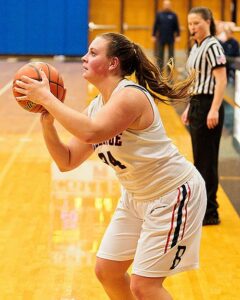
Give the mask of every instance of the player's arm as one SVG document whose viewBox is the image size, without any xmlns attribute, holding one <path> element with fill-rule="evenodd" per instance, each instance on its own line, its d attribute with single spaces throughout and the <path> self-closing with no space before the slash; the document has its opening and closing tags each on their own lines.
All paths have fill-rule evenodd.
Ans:
<svg viewBox="0 0 240 300">
<path fill-rule="evenodd" d="M 84 143 L 91 144 L 101 142 L 109 139 L 129 128 L 134 124 L 139 120 L 144 119 L 147 110 L 150 106 L 145 94 L 141 91 L 131 88 L 125 88 L 114 94 L 98 113 L 92 118 L 89 117 L 67 106 L 61 102 L 49 91 L 48 84 L 48 80 L 44 72 L 41 72 L 42 77 L 42 81 L 37 81 L 24 76 L 20 79 L 23 81 L 17 83 L 20 88 L 15 89 L 20 93 L 26 95 L 17 98 L 20 101 L 28 99 L 36 103 L 43 105 L 49 113 L 62 124 L 67 130 Z M 133 129 L 138 129 L 135 125 Z"/>
<path fill-rule="evenodd" d="M 91 144 L 101 142 L 110 139 L 130 127 L 139 118 L 143 112 L 143 102 L 148 104 L 144 93 L 132 88 L 126 88 L 113 96 L 92 119 L 87 116 L 76 111 L 60 102 L 54 97 L 44 105 L 47 110 L 71 133 L 84 143 Z"/>
<path fill-rule="evenodd" d="M 53 119 L 51 120 L 52 116 L 49 116 L 47 112 L 42 114 L 42 122 L 43 134 L 46 145 L 51 156 L 61 171 L 68 171 L 74 169 L 82 163 L 93 153 L 93 149 L 91 144 L 86 144 L 81 142 L 78 138 L 74 137 L 70 140 L 68 144 L 64 144 L 61 140 L 53 124 Z"/>
<path fill-rule="evenodd" d="M 218 125 L 219 119 L 219 109 L 222 103 L 224 96 L 224 91 L 226 87 L 227 84 L 226 69 L 225 67 L 218 67 L 213 70 L 213 75 L 215 79 L 215 85 L 214 96 L 212 104 L 209 112 L 207 118 L 207 125 L 209 129 L 213 128 Z"/>
<path fill-rule="evenodd" d="M 143 92 L 133 88 L 126 88 L 115 94 L 109 99 L 108 103 L 101 108 L 92 119 L 86 116 L 77 114 L 79 113 L 70 109 L 69 111 L 63 111 L 59 105 L 59 110 L 54 109 L 56 114 L 54 115 L 64 127 L 81 140 L 86 143 L 98 143 L 109 139 L 121 133 L 128 128 L 140 129 L 135 124 L 141 122 L 139 121 L 145 113 L 144 107 L 146 110 L 146 104 L 150 105 Z M 69 123 L 68 120 L 71 116 L 73 122 Z"/>
</svg>

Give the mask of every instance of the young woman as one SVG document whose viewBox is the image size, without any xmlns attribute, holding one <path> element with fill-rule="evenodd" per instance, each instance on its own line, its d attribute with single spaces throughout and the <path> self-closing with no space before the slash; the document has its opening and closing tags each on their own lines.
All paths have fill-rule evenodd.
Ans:
<svg viewBox="0 0 240 300">
<path fill-rule="evenodd" d="M 220 223 L 218 211 L 217 193 L 218 185 L 218 163 L 219 147 L 223 124 L 224 112 L 222 103 L 225 89 L 227 83 L 226 70 L 226 59 L 224 55 L 222 47 L 219 42 L 215 37 L 215 26 L 211 11 L 205 7 L 196 7 L 191 9 L 188 15 L 188 25 L 190 33 L 195 42 L 191 50 L 187 63 L 187 68 L 196 70 L 196 79 L 192 97 L 190 103 L 187 107 L 182 116 L 183 124 L 189 124 L 193 150 L 194 164 L 201 174 L 206 182 L 207 196 L 207 210 L 204 218 L 203 225 L 216 225 Z"/>
<path fill-rule="evenodd" d="M 106 33 L 96 38 L 90 45 L 88 52 L 83 58 L 83 77 L 94 85 L 100 93 L 83 113 L 77 112 L 55 98 L 49 91 L 49 84 L 45 75 L 41 70 L 42 82 L 36 81 L 23 75 L 15 90 L 23 94 L 18 100 L 28 99 L 43 105 L 48 111 L 42 114 L 42 125 L 45 141 L 49 151 L 61 171 L 66 171 L 77 167 L 95 151 L 101 160 L 115 170 L 122 187 L 122 196 L 103 239 L 97 254 L 96 273 L 110 299 L 159 299 L 166 300 L 173 299 L 163 286 L 163 282 L 166 277 L 198 266 L 202 222 L 206 207 L 206 194 L 204 181 L 195 167 L 182 156 L 166 135 L 154 98 L 160 101 L 185 98 L 192 81 L 191 77 L 181 83 L 172 85 L 167 84 L 172 77 L 162 78 L 158 70 L 145 55 L 139 46 L 128 40 L 125 36 L 115 33 Z M 67 146 L 61 142 L 53 123 L 54 117 L 74 136 Z M 135 72 L 138 83 L 124 79 Z M 133 262 L 132 274 L 130 278 L 127 271 Z"/>
</svg>

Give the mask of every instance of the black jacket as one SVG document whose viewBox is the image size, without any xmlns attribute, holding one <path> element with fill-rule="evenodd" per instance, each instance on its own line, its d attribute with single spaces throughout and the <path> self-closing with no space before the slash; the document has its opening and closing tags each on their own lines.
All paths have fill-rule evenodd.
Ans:
<svg viewBox="0 0 240 300">
<path fill-rule="evenodd" d="M 228 39 L 227 41 L 222 43 L 223 48 L 226 56 L 235 57 L 239 56 L 240 55 L 239 50 L 239 44 L 237 40 L 233 38 Z"/>
<path fill-rule="evenodd" d="M 160 43 L 170 43 L 168 44 L 174 43 L 175 36 L 180 36 L 180 32 L 178 19 L 176 14 L 174 12 L 170 11 L 161 11 L 156 14 L 156 16 L 155 21 L 153 29 L 153 36 L 154 36 L 158 39 Z"/>
</svg>

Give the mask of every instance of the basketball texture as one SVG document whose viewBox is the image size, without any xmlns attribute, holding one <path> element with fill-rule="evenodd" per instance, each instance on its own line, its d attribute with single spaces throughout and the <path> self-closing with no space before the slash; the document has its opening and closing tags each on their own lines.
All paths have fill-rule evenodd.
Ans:
<svg viewBox="0 0 240 300">
<path fill-rule="evenodd" d="M 51 93 L 61 101 L 64 101 L 66 89 L 64 87 L 64 83 L 61 75 L 56 68 L 49 64 L 44 62 L 35 62 L 33 63 L 28 63 L 22 67 L 15 73 L 13 83 L 13 87 L 12 91 L 15 98 L 22 95 L 14 90 L 16 80 L 20 80 L 21 76 L 25 75 L 33 79 L 41 80 L 39 69 L 41 68 L 45 73 L 49 80 L 50 87 Z M 44 107 L 40 105 L 28 100 L 22 101 L 17 101 L 18 104 L 26 110 L 35 113 L 40 113 L 44 111 Z"/>
</svg>

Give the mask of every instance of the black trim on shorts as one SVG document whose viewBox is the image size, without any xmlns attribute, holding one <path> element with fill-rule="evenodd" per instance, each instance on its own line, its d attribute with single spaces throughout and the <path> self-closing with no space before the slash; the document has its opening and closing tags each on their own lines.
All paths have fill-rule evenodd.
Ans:
<svg viewBox="0 0 240 300">
<path fill-rule="evenodd" d="M 180 229 L 180 228 L 182 224 L 183 209 L 185 202 L 185 201 L 187 198 L 187 190 L 184 184 L 181 186 L 182 190 L 182 200 L 180 202 L 178 210 L 177 219 L 177 224 L 174 232 L 174 236 L 172 241 L 171 248 L 173 248 L 177 243 L 179 237 Z"/>
</svg>

